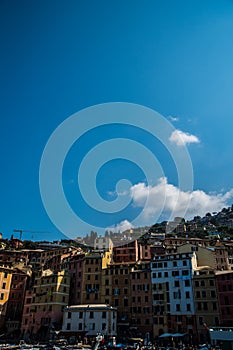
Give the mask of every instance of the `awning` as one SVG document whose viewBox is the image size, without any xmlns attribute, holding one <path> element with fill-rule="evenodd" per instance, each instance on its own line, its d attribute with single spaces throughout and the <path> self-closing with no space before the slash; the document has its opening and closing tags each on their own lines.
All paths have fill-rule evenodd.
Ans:
<svg viewBox="0 0 233 350">
<path fill-rule="evenodd" d="M 159 336 L 159 338 L 161 338 L 173 336 L 173 335 L 169 333 L 165 333 Z"/>
</svg>

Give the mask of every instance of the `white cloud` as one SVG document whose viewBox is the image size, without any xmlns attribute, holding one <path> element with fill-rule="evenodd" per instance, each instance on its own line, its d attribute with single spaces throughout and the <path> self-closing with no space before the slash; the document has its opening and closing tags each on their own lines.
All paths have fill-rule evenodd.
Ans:
<svg viewBox="0 0 233 350">
<path fill-rule="evenodd" d="M 120 191 L 122 192 L 118 191 L 120 192 L 114 191 L 107 191 L 107 194 L 111 197 L 121 196 L 125 196 L 129 194 L 129 191 L 125 190 L 126 191 Z"/>
<path fill-rule="evenodd" d="M 173 131 L 169 138 L 169 142 L 170 141 L 174 143 L 178 146 L 185 146 L 186 144 L 195 143 L 199 143 L 200 141 L 198 137 L 194 135 L 187 133 L 177 129 Z"/>
<path fill-rule="evenodd" d="M 129 229 L 133 227 L 131 223 L 127 220 L 124 220 L 122 221 L 118 224 L 114 226 L 107 228 L 107 230 L 114 232 L 124 232 L 124 231 Z"/>
<path fill-rule="evenodd" d="M 178 122 L 179 120 L 179 118 L 177 117 L 171 116 L 167 117 L 173 122 Z"/>
<path fill-rule="evenodd" d="M 140 183 L 131 187 L 131 196 L 134 206 L 137 207 L 143 208 L 143 218 L 144 222 L 139 223 L 142 225 L 150 225 L 155 222 L 162 209 L 162 216 L 169 220 L 173 219 L 176 216 L 182 216 L 186 218 L 192 218 L 197 215 L 204 216 L 207 212 L 220 211 L 223 207 L 228 206 L 228 201 L 233 198 L 233 189 L 225 193 L 213 194 L 208 194 L 201 190 L 195 190 L 191 192 L 186 192 L 173 185 L 168 183 L 166 177 L 159 179 L 157 185 L 153 186 L 148 186 L 144 183 Z"/>
</svg>

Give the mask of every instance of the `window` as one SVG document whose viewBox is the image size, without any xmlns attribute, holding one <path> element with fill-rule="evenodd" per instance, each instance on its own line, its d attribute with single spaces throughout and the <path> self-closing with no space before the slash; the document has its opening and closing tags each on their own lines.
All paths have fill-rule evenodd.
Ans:
<svg viewBox="0 0 233 350">
<path fill-rule="evenodd" d="M 106 317 L 106 311 L 103 311 L 102 314 L 102 318 L 105 319 Z"/>
<path fill-rule="evenodd" d="M 128 305 L 128 299 L 124 299 L 124 306 L 127 307 Z"/>
<path fill-rule="evenodd" d="M 176 311 L 180 311 L 180 304 L 176 304 Z"/>
<path fill-rule="evenodd" d="M 89 326 L 89 330 L 95 330 L 95 323 L 91 323 Z"/>
<path fill-rule="evenodd" d="M 172 275 L 173 277 L 178 276 L 179 276 L 179 271 L 172 271 Z"/>
<path fill-rule="evenodd" d="M 82 319 L 83 317 L 83 312 L 79 312 L 79 319 Z"/>
<path fill-rule="evenodd" d="M 71 312 L 68 312 L 67 318 L 70 319 L 71 319 Z"/>
<path fill-rule="evenodd" d="M 163 317 L 159 317 L 159 324 L 163 324 L 162 325 L 164 324 L 164 320 Z"/>
<path fill-rule="evenodd" d="M 2 284 L 2 289 L 5 289 L 6 287 L 6 283 L 4 281 Z"/>
<path fill-rule="evenodd" d="M 4 293 L 1 293 L 0 296 L 0 300 L 3 300 L 4 298 Z"/>
<path fill-rule="evenodd" d="M 183 266 L 187 266 L 187 260 L 183 260 Z"/>
<path fill-rule="evenodd" d="M 67 325 L 66 329 L 69 330 L 71 329 L 71 323 L 67 323 Z"/>
<path fill-rule="evenodd" d="M 175 287 L 179 287 L 179 280 L 175 280 L 174 285 Z"/>
<path fill-rule="evenodd" d="M 206 298 L 206 291 L 202 291 L 202 297 L 205 298 Z"/>
<path fill-rule="evenodd" d="M 191 305 L 189 304 L 187 304 L 187 311 L 191 311 Z"/>
<path fill-rule="evenodd" d="M 187 299 L 191 298 L 190 297 L 190 293 L 191 292 L 187 291 L 185 293 Z M 189 311 L 189 310 L 188 309 L 188 311 Z"/>
<path fill-rule="evenodd" d="M 113 294 L 115 295 L 119 295 L 120 293 L 120 289 L 119 288 L 115 288 Z"/>
<path fill-rule="evenodd" d="M 79 323 L 78 329 L 81 330 L 82 330 L 82 323 Z"/>
<path fill-rule="evenodd" d="M 168 277 L 168 272 L 164 272 L 164 277 Z"/>
<path fill-rule="evenodd" d="M 187 270 L 183 270 L 182 273 L 183 276 L 188 276 L 189 275 L 189 271 Z"/>
<path fill-rule="evenodd" d="M 7 272 L 4 272 L 4 278 L 7 278 L 8 274 Z"/>
<path fill-rule="evenodd" d="M 93 317 L 94 319 L 94 312 L 92 311 L 90 311 L 90 316 L 88 317 L 92 319 Z"/>
<path fill-rule="evenodd" d="M 106 323 L 102 323 L 102 331 L 106 330 Z"/>
<path fill-rule="evenodd" d="M 185 280 L 185 286 L 188 287 L 190 286 L 190 280 Z"/>
<path fill-rule="evenodd" d="M 177 261 L 173 261 L 173 267 L 177 267 Z"/>
<path fill-rule="evenodd" d="M 214 298 L 216 297 L 216 294 L 214 290 L 211 290 L 211 297 Z"/>
<path fill-rule="evenodd" d="M 181 298 L 181 294 L 180 289 L 178 292 L 174 292 L 173 295 L 174 299 L 180 299 Z"/>
</svg>

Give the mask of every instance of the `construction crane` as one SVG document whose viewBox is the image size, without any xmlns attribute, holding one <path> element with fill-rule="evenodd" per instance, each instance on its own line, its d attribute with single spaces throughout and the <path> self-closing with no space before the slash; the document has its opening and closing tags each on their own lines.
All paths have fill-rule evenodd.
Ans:
<svg viewBox="0 0 233 350">
<path fill-rule="evenodd" d="M 22 240 L 22 236 L 23 232 L 35 234 L 33 233 L 52 233 L 49 231 L 36 231 L 26 230 L 18 229 L 14 229 L 13 232 L 16 232 L 20 234 L 20 238 L 18 239 Z M 33 234 L 32 237 L 33 239 Z"/>
</svg>

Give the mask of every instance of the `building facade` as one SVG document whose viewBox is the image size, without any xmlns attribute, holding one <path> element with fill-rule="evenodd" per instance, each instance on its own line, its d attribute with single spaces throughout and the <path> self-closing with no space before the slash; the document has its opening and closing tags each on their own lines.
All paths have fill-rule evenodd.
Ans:
<svg viewBox="0 0 233 350">
<path fill-rule="evenodd" d="M 188 333 L 191 337 L 196 336 L 195 311 L 192 281 L 194 269 L 196 266 L 196 257 L 195 253 L 172 254 L 159 256 L 154 257 L 151 263 L 152 301 L 153 305 L 153 333 L 154 337 L 157 337 L 164 333 Z"/>
<path fill-rule="evenodd" d="M 106 338 L 109 337 L 116 336 L 117 316 L 117 309 L 111 306 L 103 304 L 89 304 L 87 305 L 79 305 L 66 307 L 64 311 L 63 323 L 62 328 L 62 332 L 68 336 L 90 337 L 94 337 L 98 334 L 104 335 Z"/>
</svg>

